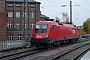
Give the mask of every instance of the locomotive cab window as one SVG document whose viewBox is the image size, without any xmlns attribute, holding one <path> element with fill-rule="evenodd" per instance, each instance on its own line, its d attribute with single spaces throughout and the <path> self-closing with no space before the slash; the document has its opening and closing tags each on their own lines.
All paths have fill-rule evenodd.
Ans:
<svg viewBox="0 0 90 60">
<path fill-rule="evenodd" d="M 50 30 L 52 30 L 50 31 L 54 30 L 54 25 L 53 25 Z"/>
<path fill-rule="evenodd" d="M 36 24 L 35 32 L 39 33 L 38 32 L 44 33 L 45 31 L 46 33 L 47 27 L 49 25 L 45 24 Z"/>
</svg>

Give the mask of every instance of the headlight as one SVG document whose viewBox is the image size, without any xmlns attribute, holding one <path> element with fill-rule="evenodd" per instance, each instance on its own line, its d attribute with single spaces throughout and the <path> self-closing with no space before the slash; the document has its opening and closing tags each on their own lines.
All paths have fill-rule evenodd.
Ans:
<svg viewBox="0 0 90 60">
<path fill-rule="evenodd" d="M 32 34 L 32 39 L 34 36 L 34 34 Z"/>
<path fill-rule="evenodd" d="M 48 38 L 48 34 L 46 34 L 46 38 Z"/>
</svg>

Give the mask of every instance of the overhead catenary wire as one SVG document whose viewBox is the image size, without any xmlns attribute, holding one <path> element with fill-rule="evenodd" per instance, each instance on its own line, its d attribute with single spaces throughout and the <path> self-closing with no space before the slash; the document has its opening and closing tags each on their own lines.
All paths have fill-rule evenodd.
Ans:
<svg viewBox="0 0 90 60">
<path fill-rule="evenodd" d="M 90 11 L 81 6 L 82 5 L 90 5 L 88 4 L 79 4 L 79 7 L 86 11 L 86 12 L 90 12 Z M 74 0 L 73 1 L 78 5 L 78 3 Z M 78 20 L 82 20 L 84 19 L 80 19 Z M 85 17 L 84 15 L 83 17 Z"/>
<path fill-rule="evenodd" d="M 51 10 L 43 7 L 40 8 L 53 12 L 58 14 L 62 14 L 62 13 Z"/>
<path fill-rule="evenodd" d="M 90 4 L 78 4 L 81 5 L 90 5 Z"/>
<path fill-rule="evenodd" d="M 90 11 L 82 7 L 81 5 L 90 5 L 90 4 L 89 4 L 84 0 L 82 0 L 88 4 L 79 4 L 74 0 L 73 0 L 79 7 L 89 12 L 90 12 Z M 46 0 L 49 2 L 57 6 L 42 6 L 45 7 L 62 7 L 54 3 L 49 0 Z"/>
<path fill-rule="evenodd" d="M 74 1 L 79 7 L 89 12 L 90 12 L 90 11 L 82 7 L 81 5 L 90 5 L 90 4 L 79 4 L 75 1 Z M 55 7 L 53 8 L 58 7 L 62 7 L 58 5 L 57 5 L 49 0 L 46 0 L 49 2 L 57 6 L 41 6 L 44 7 Z M 84 0 L 84 1 L 85 1 L 86 0 Z M 66 4 L 66 6 L 67 6 L 67 5 Z"/>
<path fill-rule="evenodd" d="M 61 6 L 40 6 L 43 7 L 55 7 L 53 8 L 57 7 L 56 8 Z"/>
<path fill-rule="evenodd" d="M 79 4 L 74 0 L 73 1 L 78 5 L 79 5 L 80 9 L 81 8 L 87 11 L 88 12 L 90 12 L 90 11 L 86 9 L 81 6 L 80 5 L 81 4 Z"/>
<path fill-rule="evenodd" d="M 89 4 L 84 0 L 83 1 L 88 5 L 90 5 L 90 4 Z"/>
<path fill-rule="evenodd" d="M 61 8 L 61 6 L 57 4 L 55 4 L 55 2 L 52 2 L 53 1 L 47 0 L 47 2 L 50 2 L 51 4 L 54 4 L 50 6 L 47 5 L 47 6 L 44 5 L 44 6 L 41 6 L 41 7 L 44 7 L 42 9 L 44 9 L 54 13 L 61 14 L 60 12 L 53 11 L 52 9 L 49 8 L 49 10 L 48 7 L 51 7 L 51 8 L 57 8 L 57 7 L 60 7 Z M 73 2 L 75 2 L 76 5 L 79 5 L 78 8 L 81 8 L 82 10 L 85 10 L 86 12 L 90 12 L 87 8 L 84 7 L 85 5 L 90 5 L 86 3 L 77 3 L 77 1 L 76 0 L 75 1 L 73 0 Z M 76 13 L 78 15 L 79 13 Z M 69 4 L 67 6 L 69 6 Z M 72 6 L 73 7 L 73 6 Z M 78 11 L 77 12 L 78 12 Z M 75 13 L 75 12 L 74 12 Z M 84 16 L 83 16 L 84 17 Z M 78 18 L 79 19 L 79 18 Z M 84 20 L 85 20 L 85 19 Z"/>
<path fill-rule="evenodd" d="M 49 0 L 46 0 L 49 2 L 57 6 L 58 7 L 62 7 L 54 3 Z"/>
<path fill-rule="evenodd" d="M 57 12 L 52 10 L 54 10 L 46 9 L 46 8 L 41 8 L 50 11 L 50 12 L 56 13 L 56 14 L 59 14 L 59 15 L 63 13 Z M 58 16 L 59 18 L 61 18 Z M 56 16 L 57 17 L 57 16 Z"/>
<path fill-rule="evenodd" d="M 46 0 L 49 2 L 55 5 L 53 6 L 41 6 L 44 7 L 63 7 L 61 6 L 56 4 L 49 0 Z M 90 5 L 90 4 L 89 4 L 84 0 L 83 1 L 87 3 L 85 4 L 78 4 L 81 5 Z M 67 5 L 66 4 L 66 6 L 67 6 Z M 69 5 L 68 4 L 68 6 L 69 6 Z"/>
<path fill-rule="evenodd" d="M 46 0 L 49 2 L 55 5 L 53 6 L 41 6 L 42 9 L 46 9 L 46 10 L 59 14 L 63 14 L 59 12 L 58 12 L 48 9 L 44 8 L 47 7 L 55 7 L 53 8 L 57 7 L 55 8 L 59 7 L 63 7 L 54 3 L 49 0 Z"/>
<path fill-rule="evenodd" d="M 52 5 L 54 6 L 40 6 L 43 7 L 51 7 L 58 8 L 56 7 L 61 7 L 63 6 L 58 6 Z M 90 4 L 80 4 L 79 5 L 75 5 L 73 6 L 78 6 L 81 5 L 79 6 L 84 5 L 90 5 Z M 71 5 L 67 5 L 65 6 L 69 6 Z"/>
</svg>

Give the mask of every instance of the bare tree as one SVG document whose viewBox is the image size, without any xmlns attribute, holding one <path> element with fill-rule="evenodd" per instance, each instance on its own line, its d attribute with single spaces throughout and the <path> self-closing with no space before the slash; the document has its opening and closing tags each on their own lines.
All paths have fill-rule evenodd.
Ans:
<svg viewBox="0 0 90 60">
<path fill-rule="evenodd" d="M 63 12 L 62 15 L 63 23 L 69 23 L 69 18 L 67 13 Z"/>
<path fill-rule="evenodd" d="M 55 20 L 59 22 L 60 20 L 60 18 L 59 17 L 55 17 Z"/>
</svg>

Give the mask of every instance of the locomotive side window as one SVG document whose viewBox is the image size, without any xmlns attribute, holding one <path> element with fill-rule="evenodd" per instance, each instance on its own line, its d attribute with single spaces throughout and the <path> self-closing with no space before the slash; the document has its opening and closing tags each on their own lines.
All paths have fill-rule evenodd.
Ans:
<svg viewBox="0 0 90 60">
<path fill-rule="evenodd" d="M 42 32 L 42 33 L 46 32 L 47 28 L 48 25 L 46 24 L 36 24 L 36 28 L 35 31 L 38 32 Z"/>
<path fill-rule="evenodd" d="M 50 31 L 54 30 L 54 26 L 52 26 L 50 30 L 52 30 Z"/>
</svg>

